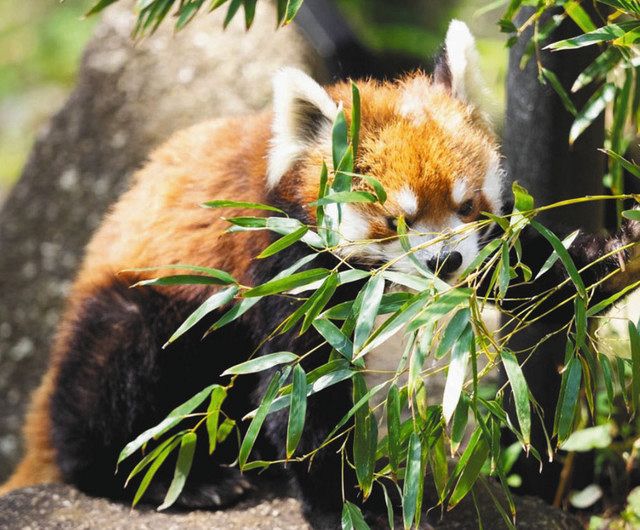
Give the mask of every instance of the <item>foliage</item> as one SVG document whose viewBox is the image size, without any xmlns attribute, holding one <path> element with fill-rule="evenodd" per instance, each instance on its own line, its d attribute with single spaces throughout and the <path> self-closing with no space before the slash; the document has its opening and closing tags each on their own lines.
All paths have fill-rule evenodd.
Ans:
<svg viewBox="0 0 640 530">
<path fill-rule="evenodd" d="M 225 29 L 242 7 L 247 28 L 251 27 L 255 15 L 257 0 L 137 0 L 136 9 L 138 14 L 133 36 L 141 36 L 155 31 L 168 15 L 172 14 L 175 19 L 175 26 L 177 30 L 181 29 L 188 23 L 201 11 L 211 12 L 226 5 L 227 10 L 223 25 Z M 278 26 L 289 24 L 293 19 L 301 6 L 303 0 L 277 0 L 277 22 Z M 88 11 L 86 15 L 94 15 L 119 0 L 100 0 Z"/>
<path fill-rule="evenodd" d="M 161 508 L 173 503 L 190 467 L 195 433 L 205 428 L 211 451 L 234 430 L 240 438 L 237 465 L 243 470 L 266 468 L 275 463 L 307 461 L 329 445 L 340 452 L 345 466 L 353 467 L 363 499 L 375 488 L 395 488 L 402 494 L 402 517 L 406 528 L 419 525 L 426 477 L 433 481 L 441 508 L 452 508 L 471 492 L 477 482 L 493 475 L 505 486 L 509 510 L 499 507 L 507 525 L 513 529 L 514 504 L 507 487 L 518 479 L 507 475 L 520 448 L 542 462 L 540 451 L 554 453 L 553 443 L 573 450 L 593 441 L 594 435 L 575 433 L 585 425 L 580 395 L 586 395 L 587 415 L 596 414 L 597 379 L 618 369 L 618 380 L 607 379 L 610 395 L 625 395 L 624 410 L 633 415 L 639 405 L 633 393 L 640 381 L 639 348 L 630 359 L 619 357 L 612 360 L 599 353 L 593 336 L 587 332 L 586 318 L 616 302 L 617 294 L 591 308 L 588 301 L 596 285 L 586 285 L 566 249 L 575 235 L 562 240 L 534 218 L 541 211 L 595 198 L 583 198 L 535 209 L 532 197 L 516 183 L 513 189 L 515 204 L 512 214 L 502 217 L 490 215 L 461 229 L 466 234 L 497 222 L 503 234 L 488 245 L 455 285 L 444 283 L 412 255 L 427 244 L 412 248 L 404 218 L 398 218 L 397 236 L 415 269 L 410 273 L 395 271 L 391 262 L 366 270 L 342 261 L 333 269 L 312 267 L 318 253 L 336 253 L 342 246 L 327 207 L 341 209 L 343 204 L 353 202 L 385 203 L 386 194 L 377 179 L 354 172 L 359 122 L 359 92 L 353 84 L 353 112 L 349 131 L 342 111 L 334 122 L 332 169 L 324 165 L 316 208 L 317 226 L 308 226 L 267 205 L 249 205 L 265 213 L 260 217 L 229 217 L 230 231 L 269 230 L 281 235 L 262 255 L 273 255 L 295 244 L 305 244 L 310 253 L 264 284 L 245 287 L 222 271 L 201 269 L 203 279 L 194 282 L 192 274 L 151 281 L 156 284 L 211 283 L 224 284 L 196 310 L 170 339 L 175 339 L 212 311 L 224 308 L 234 298 L 236 302 L 211 328 L 216 329 L 246 313 L 259 299 L 275 296 L 293 297 L 300 303 L 265 340 L 298 327 L 303 334 L 313 327 L 334 351 L 317 369 L 306 373 L 300 362 L 319 350 L 274 353 L 250 358 L 220 374 L 229 378 L 228 383 L 211 385 L 122 449 L 120 462 L 153 441 L 157 445 L 133 468 L 128 480 L 146 470 L 133 503 L 138 501 L 153 475 L 172 451 L 178 451 L 175 479 Z M 575 319 L 558 332 L 567 333 L 567 346 L 558 411 L 547 449 L 530 445 L 532 415 L 540 413 L 521 370 L 530 352 L 513 352 L 507 347 L 510 336 L 531 324 L 528 315 L 554 292 L 553 288 L 521 303 L 514 312 L 503 310 L 507 323 L 502 338 L 487 330 L 481 314 L 489 303 L 501 308 L 509 286 L 518 277 L 528 281 L 545 274 L 556 260 L 563 264 L 576 293 L 560 303 L 574 305 Z M 306 400 L 347 379 L 353 385 L 353 406 L 318 447 L 304 454 L 297 449 L 305 424 Z M 272 377 L 258 407 L 244 418 L 249 426 L 241 430 L 237 424 L 244 419 L 226 417 L 223 404 L 239 376 L 270 370 Z M 252 448 L 269 413 L 289 409 L 285 461 L 251 460 Z M 405 333 L 407 348 L 398 368 L 384 382 L 369 389 L 365 380 L 367 354 L 395 335 Z M 529 225 L 550 242 L 553 252 L 540 271 L 532 271 L 520 260 L 519 235 Z M 502 363 L 516 406 L 515 418 L 508 418 L 503 405 L 505 386 L 489 397 L 482 393 L 483 380 Z M 331 297 L 338 286 L 359 281 L 363 284 L 357 297 L 331 307 Z M 427 399 L 430 377 L 446 368 L 447 374 L 443 397 L 436 403 Z M 361 513 L 355 504 L 344 501 L 343 528 L 367 528 Z M 500 430 L 511 430 L 519 444 L 507 450 L 501 449 Z M 208 202 L 207 206 L 214 209 L 248 205 L 226 200 Z M 194 427 L 176 432 L 181 418 L 199 418 Z M 479 297 L 475 286 L 484 279 L 492 286 L 485 297 Z M 424 367 L 429 358 L 449 361 L 436 371 Z M 385 293 L 385 286 L 395 284 L 408 288 L 405 292 Z M 448 466 L 447 455 L 459 457 L 454 469 Z M 352 453 L 347 453 L 346 437 L 353 438 Z M 386 426 L 387 434 L 379 439 L 378 429 Z M 209 399 L 206 413 L 196 410 Z M 387 317 L 382 324 L 375 325 L 378 316 Z M 376 406 L 374 398 L 386 395 Z"/>
<path fill-rule="evenodd" d="M 533 34 L 522 60 L 521 67 L 533 57 L 536 61 L 541 82 L 548 83 L 559 95 L 566 108 L 575 118 L 568 141 L 572 144 L 607 108 L 612 112 L 605 149 L 609 157 L 609 167 L 603 183 L 614 194 L 624 193 L 624 170 L 635 172 L 618 154 L 625 153 L 636 135 L 640 106 L 640 61 L 636 44 L 640 37 L 640 4 L 633 0 L 596 0 L 599 16 L 595 20 L 579 2 L 574 0 L 540 1 L 512 0 L 500 21 L 501 30 L 511 34 L 509 44 L 513 44 L 518 36 L 528 28 L 533 28 Z M 554 73 L 544 67 L 540 49 L 559 25 L 569 18 L 584 32 L 575 37 L 547 44 L 544 49 L 557 52 L 573 50 L 588 46 L 598 46 L 600 51 L 598 57 L 582 71 L 570 88 L 570 93 L 576 93 L 590 87 L 594 92 L 581 109 L 576 109 L 569 94 Z M 535 10 L 517 28 L 515 22 L 519 8 L 523 5 L 535 6 Z M 622 204 L 618 201 L 618 214 L 622 209 Z"/>
</svg>

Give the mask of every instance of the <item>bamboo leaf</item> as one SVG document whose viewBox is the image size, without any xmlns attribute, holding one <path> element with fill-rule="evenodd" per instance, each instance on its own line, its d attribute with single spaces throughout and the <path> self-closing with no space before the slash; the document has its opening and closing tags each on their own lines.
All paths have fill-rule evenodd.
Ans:
<svg viewBox="0 0 640 530">
<path fill-rule="evenodd" d="M 569 136 L 569 143 L 573 144 L 576 140 L 604 110 L 608 104 L 612 101 L 616 93 L 616 86 L 612 83 L 606 83 L 596 91 L 587 102 L 583 108 L 579 111 L 571 128 Z"/>
<path fill-rule="evenodd" d="M 631 387 L 632 391 L 632 412 L 636 415 L 640 414 L 640 335 L 636 327 L 633 322 L 629 321 L 628 326 L 630 340 L 631 350 L 632 383 Z"/>
<path fill-rule="evenodd" d="M 127 458 L 149 441 L 154 438 L 156 439 L 161 435 L 177 425 L 187 415 L 194 411 L 198 406 L 202 404 L 211 393 L 213 389 L 216 385 L 210 385 L 201 391 L 184 403 L 172 410 L 163 421 L 142 433 L 131 442 L 129 442 L 121 452 L 118 458 L 118 464 Z"/>
<path fill-rule="evenodd" d="M 403 500 L 402 504 L 403 510 L 403 519 L 405 529 L 410 529 L 417 515 L 417 509 L 419 502 L 418 493 L 421 489 L 421 484 L 424 481 L 422 459 L 422 446 L 420 438 L 416 432 L 412 432 L 409 440 L 407 458 L 407 463 L 403 487 Z"/>
<path fill-rule="evenodd" d="M 215 385 L 212 391 L 209 405 L 207 410 L 206 425 L 209 442 L 209 454 L 211 455 L 215 450 L 217 443 L 219 417 L 222 404 L 227 396 L 227 392 L 225 388 L 219 385 Z"/>
<path fill-rule="evenodd" d="M 262 259 L 273 255 L 296 243 L 298 241 L 303 238 L 308 231 L 308 227 L 304 226 L 289 234 L 284 236 L 268 246 L 257 256 L 258 259 Z"/>
<path fill-rule="evenodd" d="M 401 457 L 401 442 L 400 438 L 401 434 L 400 428 L 401 420 L 401 407 L 399 391 L 396 385 L 392 384 L 389 389 L 386 402 L 387 414 L 388 450 L 389 463 L 394 474 L 398 475 L 400 467 Z"/>
<path fill-rule="evenodd" d="M 246 298 L 276 294 L 296 288 L 308 285 L 316 281 L 321 280 L 330 274 L 330 271 L 324 268 L 316 268 L 307 270 L 293 274 L 287 277 L 271 280 L 263 284 L 248 290 L 243 294 Z"/>
<path fill-rule="evenodd" d="M 243 439 L 238 455 L 238 461 L 240 469 L 243 470 L 261 428 L 275 398 L 278 390 L 288 375 L 289 371 L 285 369 L 284 373 L 276 372 L 272 377 L 255 415 L 252 420 Z"/>
<path fill-rule="evenodd" d="M 336 192 L 325 196 L 310 204 L 313 205 L 323 205 L 339 203 L 359 203 L 363 202 L 368 203 L 372 203 L 377 202 L 378 198 L 374 194 L 363 191 L 342 191 L 340 192 Z"/>
<path fill-rule="evenodd" d="M 551 269 L 551 268 L 560 257 L 554 249 L 552 252 L 536 275 L 534 279 L 535 281 Z M 569 249 L 572 244 L 580 232 L 580 230 L 576 230 L 570 234 L 562 240 L 562 244 L 565 249 Z"/>
<path fill-rule="evenodd" d="M 549 49 L 555 51 L 578 48 L 609 41 L 623 36 L 628 29 L 633 29 L 635 23 L 628 23 L 611 24 L 572 38 L 558 41 L 548 45 L 543 49 Z"/>
<path fill-rule="evenodd" d="M 443 394 L 443 410 L 442 412 L 445 422 L 448 423 L 456 409 L 463 387 L 470 355 L 470 343 L 474 338 L 471 326 L 467 325 L 460 337 L 453 346 L 447 377 Z"/>
<path fill-rule="evenodd" d="M 209 314 L 219 308 L 231 302 L 239 290 L 237 286 L 232 286 L 217 292 L 211 296 L 190 315 L 171 336 L 163 346 L 165 348 L 189 330 Z"/>
<path fill-rule="evenodd" d="M 138 282 L 132 285 L 132 287 L 151 286 L 164 286 L 187 285 L 213 285 L 228 284 L 230 282 L 214 277 L 202 275 L 171 275 L 173 276 L 168 276 L 144 280 Z"/>
<path fill-rule="evenodd" d="M 353 356 L 353 345 L 350 339 L 334 324 L 328 320 L 322 318 L 314 320 L 313 326 L 333 348 L 339 352 L 347 359 L 351 359 Z"/>
<path fill-rule="evenodd" d="M 560 98 L 566 110 L 574 116 L 577 116 L 578 112 L 569 95 L 555 74 L 555 73 L 541 66 L 541 72 L 544 77 L 550 84 Z"/>
<path fill-rule="evenodd" d="M 551 245 L 561 261 L 574 284 L 580 296 L 585 300 L 587 299 L 586 289 L 583 281 L 572 259 L 564 245 L 554 233 L 536 221 L 532 219 L 531 224 Z"/>
<path fill-rule="evenodd" d="M 561 386 L 561 390 L 562 398 L 558 406 L 558 420 L 557 425 L 559 442 L 564 441 L 570 433 L 573 423 L 576 408 L 578 404 L 578 398 L 581 385 L 582 371 L 582 365 L 576 357 L 572 357 L 564 371 Z"/>
<path fill-rule="evenodd" d="M 176 446 L 180 443 L 180 439 L 176 438 L 172 443 L 167 445 L 163 450 L 153 461 L 149 467 L 135 493 L 131 507 L 135 507 L 146 491 L 151 481 L 160 467 Z"/>
<path fill-rule="evenodd" d="M 287 458 L 291 458 L 295 451 L 299 443 L 304 428 L 307 404 L 307 385 L 306 374 L 299 364 L 294 367 L 293 374 L 293 383 L 291 395 L 291 401 L 287 431 L 286 446 L 286 452 Z"/>
<path fill-rule="evenodd" d="M 530 445 L 531 423 L 531 416 L 528 385 L 515 355 L 510 350 L 503 350 L 501 353 L 502 362 L 512 390 L 517 416 L 525 446 Z"/>
<path fill-rule="evenodd" d="M 197 435 L 193 432 L 188 432 L 182 437 L 176 465 L 173 478 L 165 497 L 162 505 L 157 508 L 159 512 L 173 505 L 178 498 L 184 487 L 191 468 L 195 451 L 197 439 Z"/>
<path fill-rule="evenodd" d="M 356 300 L 356 305 L 354 305 L 354 312 L 357 316 L 353 345 L 355 354 L 357 354 L 370 335 L 372 329 L 376 318 L 382 297 L 384 293 L 385 281 L 384 277 L 378 274 L 370 277 L 370 278 L 363 288 L 361 293 Z"/>
<path fill-rule="evenodd" d="M 360 509 L 349 501 L 345 501 L 343 507 L 341 522 L 342 530 L 370 530 L 370 528 L 365 521 Z"/>
<path fill-rule="evenodd" d="M 375 458 L 377 443 L 377 426 L 375 418 L 369 407 L 366 405 L 355 412 L 354 428 L 353 451 L 354 464 L 358 483 L 363 492 L 365 500 L 371 492 L 373 481 L 373 476 L 375 464 Z M 367 388 L 364 377 L 357 372 L 353 377 L 353 403 L 359 401 L 361 397 L 367 394 Z"/>
<path fill-rule="evenodd" d="M 260 372 L 281 364 L 289 363 L 295 361 L 299 358 L 296 354 L 285 351 L 264 355 L 236 365 L 224 371 L 221 375 L 223 376 L 235 374 L 247 374 Z"/>
<path fill-rule="evenodd" d="M 468 455 L 465 460 L 466 464 L 463 468 L 449 501 L 449 509 L 453 508 L 464 498 L 474 485 L 489 454 L 489 446 L 484 438 L 479 438 L 477 442 L 473 445 L 469 444 L 463 455 Z"/>
</svg>

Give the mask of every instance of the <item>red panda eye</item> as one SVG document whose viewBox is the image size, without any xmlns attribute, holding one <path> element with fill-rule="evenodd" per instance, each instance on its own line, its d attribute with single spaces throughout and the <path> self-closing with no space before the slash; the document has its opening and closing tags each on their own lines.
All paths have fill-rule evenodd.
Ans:
<svg viewBox="0 0 640 530">
<path fill-rule="evenodd" d="M 470 199 L 461 204 L 459 208 L 458 208 L 457 212 L 460 217 L 467 217 L 471 215 L 473 213 L 474 209 L 474 200 Z"/>
<path fill-rule="evenodd" d="M 397 232 L 398 225 L 397 218 L 392 216 L 389 216 L 385 218 L 386 224 L 388 229 L 392 231 Z"/>
</svg>

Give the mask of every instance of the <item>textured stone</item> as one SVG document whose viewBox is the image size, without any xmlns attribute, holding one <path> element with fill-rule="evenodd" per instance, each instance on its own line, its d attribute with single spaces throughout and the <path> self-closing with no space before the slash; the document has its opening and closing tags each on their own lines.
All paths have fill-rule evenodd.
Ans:
<svg viewBox="0 0 640 530">
<path fill-rule="evenodd" d="M 294 26 L 276 31 L 274 7 L 260 1 L 254 27 L 246 34 L 241 16 L 222 32 L 222 13 L 199 17 L 183 31 L 175 34 L 171 24 L 164 24 L 156 34 L 135 44 L 130 38 L 133 18 L 127 7 L 113 7 L 107 11 L 84 55 L 76 88 L 63 108 L 40 134 L 21 179 L 4 202 L 0 218 L 0 480 L 8 474 L 20 452 L 19 429 L 30 392 L 38 382 L 44 370 L 51 340 L 65 296 L 86 242 L 108 206 L 125 187 L 128 177 L 143 161 L 148 152 L 173 131 L 209 117 L 247 113 L 267 106 L 271 99 L 271 74 L 282 65 L 300 66 L 322 81 L 324 75 L 320 62 Z"/>
<path fill-rule="evenodd" d="M 132 510 L 126 505 L 89 497 L 68 486 L 58 485 L 47 485 L 18 490 L 0 498 L 0 529 L 59 530 L 169 530 L 183 528 L 194 530 L 216 530 L 265 529 L 300 530 L 328 528 L 322 521 L 305 521 L 299 502 L 289 496 L 280 484 L 266 484 L 259 492 L 232 508 L 214 512 L 199 511 L 159 513 L 147 507 L 140 507 Z M 522 530 L 578 530 L 583 527 L 576 519 L 533 498 L 516 498 L 517 514 L 517 529 Z M 445 530 L 476 530 L 478 526 L 478 513 L 469 498 L 441 519 L 436 510 L 432 510 L 423 520 L 422 529 L 434 528 Z M 478 508 L 485 529 L 500 530 L 507 528 L 484 487 L 477 490 Z M 386 518 L 382 518 L 378 525 L 372 525 L 374 529 L 386 527 Z M 489 484 L 494 494 L 499 497 L 496 486 Z M 395 528 L 402 528 L 402 522 L 398 520 Z"/>
</svg>

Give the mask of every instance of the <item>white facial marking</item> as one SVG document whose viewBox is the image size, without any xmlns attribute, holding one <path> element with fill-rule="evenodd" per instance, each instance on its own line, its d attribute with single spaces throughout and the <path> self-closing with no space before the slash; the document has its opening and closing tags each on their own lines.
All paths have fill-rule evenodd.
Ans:
<svg viewBox="0 0 640 530">
<path fill-rule="evenodd" d="M 404 186 L 395 194 L 395 198 L 398 204 L 404 211 L 407 216 L 411 216 L 415 215 L 418 211 L 418 200 L 417 196 L 413 190 L 408 186 Z"/>
<path fill-rule="evenodd" d="M 301 100 L 307 102 L 318 109 L 332 124 L 338 111 L 338 107 L 325 90 L 305 73 L 294 68 L 283 68 L 276 73 L 273 80 L 273 98 L 274 117 L 272 127 L 272 139 L 268 158 L 267 181 L 267 187 L 272 188 L 276 186 L 282 177 L 291 167 L 307 146 L 308 140 L 299 136 L 297 122 L 299 109 L 297 106 Z M 318 139 L 330 138 L 330 125 L 326 131 L 321 131 Z"/>
<path fill-rule="evenodd" d="M 454 182 L 452 193 L 452 198 L 454 203 L 458 205 L 465 201 L 468 197 L 468 190 L 466 184 L 463 180 L 459 179 Z"/>
<path fill-rule="evenodd" d="M 506 172 L 501 168 L 500 163 L 499 156 L 494 154 L 490 163 L 484 180 L 483 191 L 487 200 L 491 205 L 494 212 L 499 213 L 501 212 L 502 204 L 502 191 L 506 175 Z"/>
</svg>

